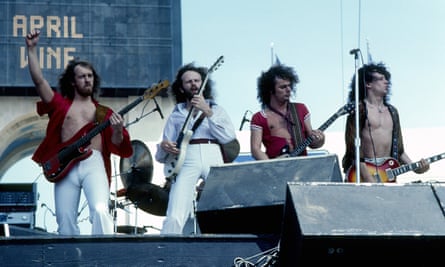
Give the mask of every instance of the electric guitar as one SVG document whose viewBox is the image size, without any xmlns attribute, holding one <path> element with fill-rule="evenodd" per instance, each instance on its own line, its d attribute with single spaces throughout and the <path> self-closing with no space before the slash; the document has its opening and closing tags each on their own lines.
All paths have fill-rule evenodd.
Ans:
<svg viewBox="0 0 445 267">
<path fill-rule="evenodd" d="M 168 180 L 174 180 L 178 173 L 184 162 L 188 143 L 189 143 L 192 136 L 193 132 L 190 128 L 189 124 L 191 119 L 194 112 L 194 106 L 192 106 L 188 114 L 176 141 L 176 146 L 180 151 L 178 155 L 172 154 L 167 154 L 164 165 L 164 174 Z M 209 78 L 209 75 L 215 71 L 224 61 L 224 57 L 220 56 L 216 61 L 209 69 L 203 82 L 197 94 L 202 95 L 203 92 Z M 202 113 L 200 112 L 195 116 L 198 117 Z"/>
<path fill-rule="evenodd" d="M 353 102 L 346 104 L 342 107 L 334 114 L 324 123 L 318 128 L 318 130 L 323 131 L 329 127 L 335 120 L 341 116 L 349 113 L 354 109 L 355 105 Z M 281 155 L 278 158 L 295 157 L 301 154 L 306 148 L 309 145 L 313 142 L 313 138 L 309 135 L 297 148 L 290 152 L 288 150 L 288 146 L 282 149 Z"/>
<path fill-rule="evenodd" d="M 110 121 L 107 120 L 99 124 L 91 123 L 86 125 L 67 141 L 60 144 L 58 146 L 54 151 L 58 151 L 57 153 L 41 164 L 44 175 L 49 182 L 55 183 L 63 179 L 74 164 L 88 157 L 92 154 L 92 150 L 86 147 L 90 144 L 91 139 L 105 129 L 110 125 Z M 167 88 L 169 84 L 168 80 L 157 84 L 146 90 L 143 95 L 139 97 L 131 103 L 118 112 L 122 116 L 144 100 L 153 98 L 163 89 Z"/>
<path fill-rule="evenodd" d="M 376 178 L 377 182 L 384 183 L 391 183 L 396 182 L 396 177 L 406 172 L 414 170 L 420 166 L 420 161 L 413 163 L 400 166 L 399 162 L 396 159 L 390 158 L 377 165 L 372 163 L 366 162 L 366 169 L 370 172 L 372 176 Z M 356 171 L 355 166 L 351 166 L 346 175 L 348 182 L 356 182 Z M 432 163 L 436 161 L 441 160 L 445 158 L 445 152 L 428 158 L 425 160 L 429 163 Z"/>
</svg>

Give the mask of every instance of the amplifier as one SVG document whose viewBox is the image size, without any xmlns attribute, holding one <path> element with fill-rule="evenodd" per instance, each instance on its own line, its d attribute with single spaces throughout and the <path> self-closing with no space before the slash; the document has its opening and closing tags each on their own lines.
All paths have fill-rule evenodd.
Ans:
<svg viewBox="0 0 445 267">
<path fill-rule="evenodd" d="M 34 212 L 10 212 L 8 213 L 0 212 L 0 224 L 17 224 L 34 225 L 35 218 L 34 217 Z"/>
<path fill-rule="evenodd" d="M 0 213 L 4 213 L 17 212 L 21 213 L 24 212 L 32 212 L 36 210 L 37 204 L 37 184 L 35 183 L 22 184 L 18 183 L 4 183 L 0 185 Z"/>
</svg>

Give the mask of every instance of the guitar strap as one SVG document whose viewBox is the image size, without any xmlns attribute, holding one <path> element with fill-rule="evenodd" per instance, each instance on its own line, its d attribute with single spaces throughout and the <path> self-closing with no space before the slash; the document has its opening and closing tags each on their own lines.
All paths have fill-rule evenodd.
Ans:
<svg viewBox="0 0 445 267">
<path fill-rule="evenodd" d="M 296 104 L 291 102 L 288 106 L 288 110 L 290 110 L 291 118 L 289 119 L 287 115 L 283 114 L 274 108 L 270 106 L 268 106 L 269 109 L 275 113 L 279 115 L 285 120 L 287 124 L 287 128 L 289 132 L 290 133 L 295 146 L 303 142 L 302 132 L 301 131 L 301 127 L 297 110 L 295 106 Z M 287 144 L 286 146 L 286 147 L 288 148 Z"/>
<path fill-rule="evenodd" d="M 292 103 L 290 103 L 290 108 L 292 119 L 294 122 L 294 127 L 291 127 L 291 131 L 292 137 L 295 143 L 295 146 L 297 146 L 303 142 L 303 140 L 300 122 L 297 109 L 296 106 L 296 104 Z"/>
<path fill-rule="evenodd" d="M 109 108 L 103 105 L 99 104 L 96 107 L 96 121 L 97 123 L 101 123 L 106 120 L 105 119 L 106 114 Z"/>
<path fill-rule="evenodd" d="M 196 120 L 191 129 L 193 133 L 196 129 L 197 129 L 204 119 L 205 118 L 205 114 L 203 112 L 197 120 Z"/>
<path fill-rule="evenodd" d="M 391 114 L 393 121 L 393 125 L 392 144 L 392 157 L 395 159 L 399 160 L 398 153 L 398 138 L 399 134 L 398 131 L 399 119 L 396 112 L 395 111 L 391 105 L 388 105 L 388 108 Z"/>
</svg>

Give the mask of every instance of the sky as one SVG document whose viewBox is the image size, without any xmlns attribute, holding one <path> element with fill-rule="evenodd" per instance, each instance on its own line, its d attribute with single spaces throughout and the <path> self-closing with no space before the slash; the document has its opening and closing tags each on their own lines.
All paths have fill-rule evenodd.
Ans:
<svg viewBox="0 0 445 267">
<path fill-rule="evenodd" d="M 224 55 L 224 63 L 210 76 L 214 82 L 217 102 L 227 110 L 236 129 L 239 129 L 243 116 L 247 111 L 247 118 L 260 109 L 256 88 L 257 78 L 278 58 L 280 62 L 295 69 L 300 79 L 294 101 L 306 103 L 311 113 L 312 125 L 315 129 L 322 124 L 346 103 L 350 82 L 356 67 L 368 62 L 368 55 L 376 62 L 384 62 L 392 75 L 392 92 L 390 103 L 398 108 L 403 129 L 411 129 L 444 127 L 445 123 L 442 110 L 445 91 L 442 87 L 445 83 L 445 54 L 442 50 L 445 46 L 445 0 L 310 0 L 279 0 L 275 1 L 257 0 L 227 0 L 221 1 L 181 0 L 182 16 L 183 63 L 195 62 L 199 65 L 210 67 L 220 55 Z M 8 177 L 20 176 L 30 181 L 38 180 L 40 188 L 51 186 L 43 179 L 34 174 L 40 172 L 39 166 L 19 163 L 8 171 Z M 341 138 L 344 130 L 345 117 L 340 117 L 325 131 Z M 55 220 L 48 210 L 39 208 L 37 222 L 42 227 Z M 349 51 L 359 48 L 362 56 L 357 61 Z M 52 193 L 45 199 L 41 202 L 53 206 Z M 28 169 L 33 174 L 23 177 L 23 169 Z M 426 155 L 434 149 L 425 147 Z M 243 132 L 248 131 L 248 124 L 244 124 Z M 48 227 L 54 232 L 54 225 Z"/>
<path fill-rule="evenodd" d="M 445 80 L 445 54 L 442 50 L 445 46 L 445 2 L 440 0 L 407 0 L 320 0 L 238 1 L 232 0 L 224 1 L 182 0 L 183 20 L 183 55 L 184 63 L 193 61 L 209 67 L 221 54 L 226 58 L 224 64 L 212 74 L 217 94 L 217 101 L 229 111 L 235 127 L 239 128 L 245 110 L 254 112 L 260 109 L 256 96 L 256 83 L 259 75 L 270 67 L 273 57 L 277 56 L 282 63 L 294 68 L 300 79 L 294 101 L 306 103 L 311 112 L 313 126 L 318 127 L 340 108 L 346 101 L 351 78 L 355 71 L 356 62 L 349 50 L 360 48 L 364 59 L 358 65 L 368 62 L 368 46 L 373 61 L 385 63 L 392 74 L 392 90 L 391 103 L 397 106 L 400 112 L 403 127 L 442 127 L 445 121 L 440 115 L 445 91 L 441 88 Z M 326 131 L 344 131 L 344 120 L 337 120 Z"/>
</svg>

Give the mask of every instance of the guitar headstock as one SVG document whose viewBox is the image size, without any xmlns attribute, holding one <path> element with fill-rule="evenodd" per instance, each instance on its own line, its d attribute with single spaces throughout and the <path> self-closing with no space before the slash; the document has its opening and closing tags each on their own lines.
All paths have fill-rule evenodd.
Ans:
<svg viewBox="0 0 445 267">
<path fill-rule="evenodd" d="M 349 114 L 350 113 L 354 110 L 355 106 L 355 103 L 354 102 L 351 102 L 347 103 L 338 111 L 339 115 Z"/>
<path fill-rule="evenodd" d="M 218 66 L 221 66 L 224 61 L 224 56 L 220 56 L 213 65 L 209 68 L 208 73 L 212 73 L 213 72 L 218 68 L 220 67 Z"/>
<path fill-rule="evenodd" d="M 144 100 L 148 99 L 152 99 L 162 90 L 169 87 L 169 81 L 167 80 L 165 80 L 161 82 L 152 86 L 145 91 L 143 96 Z"/>
</svg>

